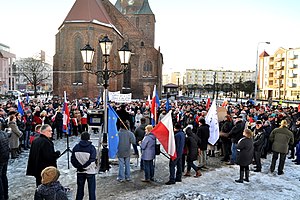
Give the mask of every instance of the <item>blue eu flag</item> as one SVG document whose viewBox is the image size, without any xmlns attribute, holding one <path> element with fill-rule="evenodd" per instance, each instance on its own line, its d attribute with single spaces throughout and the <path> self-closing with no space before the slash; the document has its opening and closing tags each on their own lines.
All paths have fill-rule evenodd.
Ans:
<svg viewBox="0 0 300 200">
<path fill-rule="evenodd" d="M 109 153 L 109 158 L 114 159 L 116 156 L 118 150 L 118 146 L 119 140 L 118 132 L 116 124 L 119 117 L 118 116 L 114 109 L 109 105 L 108 106 L 108 144 L 109 150 L 108 155 Z"/>
</svg>

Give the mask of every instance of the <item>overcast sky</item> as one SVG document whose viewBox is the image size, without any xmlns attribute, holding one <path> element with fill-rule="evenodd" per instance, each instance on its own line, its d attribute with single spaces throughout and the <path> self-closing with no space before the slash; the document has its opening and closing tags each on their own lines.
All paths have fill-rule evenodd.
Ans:
<svg viewBox="0 0 300 200">
<path fill-rule="evenodd" d="M 220 69 L 255 69 L 257 47 L 259 42 L 270 41 L 271 45 L 259 44 L 259 53 L 266 49 L 271 55 L 278 47 L 293 48 L 300 47 L 300 1 L 294 0 L 192 0 L 149 0 L 150 6 L 156 17 L 156 35 L 155 48 L 161 47 L 164 58 L 164 71 L 182 71 L 187 68 Z M 0 42 L 11 47 L 11 52 L 20 57 L 30 57 L 37 54 L 43 49 L 49 59 L 54 55 L 55 43 L 55 35 L 72 6 L 76 0 L 53 0 L 49 1 L 41 0 L 1 0 L 1 9 L 0 16 L 1 20 L 0 37 Z M 117 0 L 111 0 L 113 4 Z"/>
</svg>

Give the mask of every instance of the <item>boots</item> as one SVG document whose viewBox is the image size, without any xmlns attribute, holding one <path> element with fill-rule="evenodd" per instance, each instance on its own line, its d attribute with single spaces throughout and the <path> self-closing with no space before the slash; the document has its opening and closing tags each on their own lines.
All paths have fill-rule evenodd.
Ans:
<svg viewBox="0 0 300 200">
<path fill-rule="evenodd" d="M 245 170 L 240 170 L 240 178 L 237 180 L 234 181 L 238 183 L 243 183 L 244 171 Z"/>
<path fill-rule="evenodd" d="M 246 170 L 245 173 L 245 177 L 244 181 L 249 182 L 249 170 Z"/>
<path fill-rule="evenodd" d="M 200 170 L 197 170 L 196 173 L 197 174 L 193 177 L 197 178 L 203 175 L 201 174 Z"/>
<path fill-rule="evenodd" d="M 215 157 L 215 151 L 214 150 L 210 151 L 212 152 L 210 157 Z"/>
<path fill-rule="evenodd" d="M 14 159 L 18 158 L 17 150 L 19 149 L 14 149 L 16 148 L 12 149 L 11 150 L 11 159 Z"/>
<path fill-rule="evenodd" d="M 187 171 L 184 175 L 184 176 L 189 177 L 191 176 L 190 171 Z"/>
</svg>

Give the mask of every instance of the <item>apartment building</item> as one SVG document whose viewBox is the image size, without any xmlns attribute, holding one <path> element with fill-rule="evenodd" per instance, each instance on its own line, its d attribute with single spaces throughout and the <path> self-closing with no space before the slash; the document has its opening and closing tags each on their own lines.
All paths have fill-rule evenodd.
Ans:
<svg viewBox="0 0 300 200">
<path fill-rule="evenodd" d="M 10 47 L 6 45 L 0 43 L 0 94 L 7 94 L 5 93 L 9 90 L 16 90 L 16 79 L 14 75 L 15 75 L 15 67 L 14 62 L 15 64 L 16 55 L 12 53 L 10 53 Z"/>
<path fill-rule="evenodd" d="M 275 52 L 273 55 L 270 55 L 264 51 L 259 57 L 258 69 L 258 98 L 262 98 L 267 99 L 271 97 L 274 99 L 282 99 L 293 100 L 300 99 L 300 66 L 299 68 L 300 61 L 299 57 L 300 53 L 300 48 L 293 48 L 287 49 L 280 47 Z"/>
<path fill-rule="evenodd" d="M 247 81 L 254 81 L 255 79 L 255 72 L 253 71 L 241 71 L 221 70 L 212 70 L 192 69 L 187 69 L 185 73 L 185 81 L 184 81 L 186 85 L 193 84 L 201 85 L 212 84 L 214 83 L 214 75 L 215 77 L 215 82 L 220 84 L 227 83 L 231 84 L 236 83 L 240 81 L 244 82 Z"/>
</svg>

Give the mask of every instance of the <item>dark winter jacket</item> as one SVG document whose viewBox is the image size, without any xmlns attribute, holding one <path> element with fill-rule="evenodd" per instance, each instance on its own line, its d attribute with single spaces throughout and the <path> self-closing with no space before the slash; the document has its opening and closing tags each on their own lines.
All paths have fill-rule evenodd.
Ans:
<svg viewBox="0 0 300 200">
<path fill-rule="evenodd" d="M 36 189 L 34 197 L 34 200 L 68 200 L 67 193 L 67 189 L 62 186 L 58 181 L 51 183 L 46 185 L 42 184 Z"/>
<path fill-rule="evenodd" d="M 76 144 L 72 151 L 71 162 L 74 167 L 78 169 L 78 173 L 96 174 L 96 149 L 92 143 L 92 142 L 86 140 L 82 140 L 77 144 Z"/>
<path fill-rule="evenodd" d="M 178 131 L 174 132 L 175 136 L 175 141 L 176 149 L 177 157 L 181 157 L 182 156 L 185 144 L 185 136 L 183 132 L 182 131 L 181 129 L 180 131 Z"/>
<path fill-rule="evenodd" d="M 5 131 L 0 130 L 0 163 L 7 163 L 9 159 L 9 144 L 8 133 L 4 132 Z"/>
<path fill-rule="evenodd" d="M 239 164 L 241 166 L 247 166 L 251 164 L 253 157 L 254 148 L 253 146 L 253 142 L 252 138 L 248 138 L 244 137 L 238 141 L 237 148 L 237 164 Z"/>
<path fill-rule="evenodd" d="M 40 134 L 36 139 L 34 139 L 31 145 L 28 161 L 27 170 L 26 175 L 35 176 L 35 177 L 40 176 L 43 169 L 49 166 L 52 166 L 57 167 L 57 163 L 56 161 L 60 154 L 60 152 L 59 151 L 55 152 L 53 142 L 44 135 Z"/>
<path fill-rule="evenodd" d="M 288 153 L 288 151 L 289 145 L 293 145 L 294 141 L 294 136 L 292 132 L 287 129 L 289 128 L 284 127 L 282 128 L 276 128 L 272 131 L 269 140 L 273 143 L 272 148 L 273 151 L 280 153 Z"/>
<path fill-rule="evenodd" d="M 200 139 L 200 143 L 199 147 L 201 151 L 207 150 L 208 140 L 210 135 L 209 126 L 208 124 L 203 124 L 205 125 L 201 125 L 198 127 L 197 134 L 198 138 Z"/>
<path fill-rule="evenodd" d="M 143 140 L 145 134 L 145 130 L 146 124 L 141 124 L 139 127 L 138 126 L 134 132 L 134 134 L 136 138 L 136 144 L 138 144 L 138 142 Z"/>
<path fill-rule="evenodd" d="M 33 116 L 31 115 L 27 116 L 29 115 L 25 115 L 24 117 L 25 125 L 26 126 L 25 129 L 27 131 L 32 131 Z"/>
<path fill-rule="evenodd" d="M 243 120 L 239 120 L 241 121 L 236 122 L 235 126 L 233 127 L 229 133 L 229 137 L 231 138 L 231 142 L 237 144 L 239 140 L 243 137 L 243 133 L 245 126 L 245 122 L 244 124 Z"/>
<path fill-rule="evenodd" d="M 262 152 L 266 141 L 265 138 L 265 131 L 262 126 L 260 129 L 255 129 L 254 134 L 254 141 L 253 143 L 254 147 L 254 151 L 258 152 Z"/>
<path fill-rule="evenodd" d="M 141 146 L 140 144 L 142 151 L 142 160 L 153 160 L 155 157 L 155 148 L 156 138 L 152 133 L 148 133 L 150 134 L 145 135 L 144 139 L 142 141 Z"/>
<path fill-rule="evenodd" d="M 192 131 L 191 133 L 187 133 L 188 137 L 186 139 L 187 156 L 187 160 L 188 162 L 197 160 L 198 156 L 198 147 L 199 139 Z"/>
</svg>

